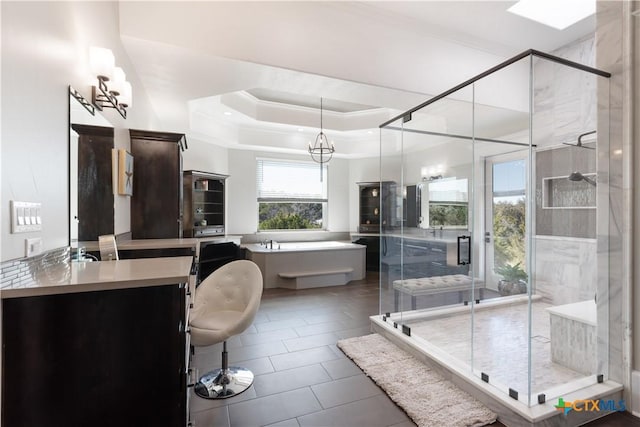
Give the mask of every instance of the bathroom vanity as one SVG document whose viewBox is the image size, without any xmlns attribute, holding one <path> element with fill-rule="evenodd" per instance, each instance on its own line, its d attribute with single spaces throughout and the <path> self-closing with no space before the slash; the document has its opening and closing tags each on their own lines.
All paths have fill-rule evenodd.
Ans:
<svg viewBox="0 0 640 427">
<path fill-rule="evenodd" d="M 403 278 L 407 279 L 460 274 L 467 275 L 469 271 L 469 264 L 459 265 L 458 260 L 458 240 L 454 238 L 435 238 L 413 236 L 384 235 L 381 244 L 385 250 L 381 255 L 381 273 L 387 277 L 387 283 L 390 284 L 395 280 Z"/>
<path fill-rule="evenodd" d="M 195 280 L 191 274 L 193 257 L 170 257 L 98 262 L 78 262 L 55 264 L 38 274 L 32 283 L 3 288 L 1 295 L 2 311 L 2 424 L 9 426 L 131 425 L 186 426 L 188 422 L 189 337 L 186 331 L 190 298 Z"/>
</svg>

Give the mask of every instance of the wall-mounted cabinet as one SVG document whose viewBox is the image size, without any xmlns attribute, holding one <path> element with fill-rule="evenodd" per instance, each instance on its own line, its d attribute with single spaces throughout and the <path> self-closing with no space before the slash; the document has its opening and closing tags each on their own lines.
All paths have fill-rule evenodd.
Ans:
<svg viewBox="0 0 640 427">
<path fill-rule="evenodd" d="M 183 233 L 185 237 L 198 237 L 220 235 L 225 235 L 225 181 L 228 176 L 217 174 L 190 170 L 183 173 L 184 214 L 184 228 Z"/>
<path fill-rule="evenodd" d="M 180 145 L 184 134 L 138 130 L 130 130 L 131 144 L 131 151 L 134 166 L 133 191 L 131 199 L 131 230 L 133 239 L 172 238 L 182 237 L 182 160 Z"/>
</svg>

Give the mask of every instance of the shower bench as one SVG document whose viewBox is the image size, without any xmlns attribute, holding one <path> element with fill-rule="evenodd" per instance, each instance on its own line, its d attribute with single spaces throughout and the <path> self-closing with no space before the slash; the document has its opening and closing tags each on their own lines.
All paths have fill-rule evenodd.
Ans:
<svg viewBox="0 0 640 427">
<path fill-rule="evenodd" d="M 452 292 L 459 292 L 459 301 L 462 302 L 466 292 L 471 293 L 472 280 L 470 276 L 459 274 L 452 275 L 436 276 L 399 280 L 393 281 L 394 295 L 394 308 L 396 312 L 399 311 L 401 293 L 411 297 L 411 309 L 415 310 L 417 306 L 416 299 L 419 296 L 429 295 Z M 485 282 L 476 278 L 474 281 L 474 290 L 478 289 L 480 298 L 484 298 Z"/>
</svg>

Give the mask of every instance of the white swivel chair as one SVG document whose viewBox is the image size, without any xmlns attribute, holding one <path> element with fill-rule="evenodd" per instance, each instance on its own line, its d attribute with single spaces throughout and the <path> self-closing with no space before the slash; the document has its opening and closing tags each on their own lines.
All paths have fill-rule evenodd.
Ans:
<svg viewBox="0 0 640 427">
<path fill-rule="evenodd" d="M 111 234 L 112 235 L 104 235 L 98 236 L 99 241 L 99 245 L 100 255 L 101 261 L 119 260 L 118 253 L 116 243 L 115 236 Z"/>
<path fill-rule="evenodd" d="M 196 289 L 193 308 L 190 313 L 191 344 L 195 346 L 209 346 L 223 341 L 222 367 L 201 376 L 194 389 L 198 396 L 210 399 L 219 399 L 234 396 L 248 389 L 253 382 L 254 375 L 251 371 L 238 367 L 229 367 L 226 340 L 230 337 L 241 333 L 251 325 L 259 308 L 263 287 L 262 273 L 254 262 L 246 260 L 236 260 L 222 266 L 209 275 Z"/>
</svg>

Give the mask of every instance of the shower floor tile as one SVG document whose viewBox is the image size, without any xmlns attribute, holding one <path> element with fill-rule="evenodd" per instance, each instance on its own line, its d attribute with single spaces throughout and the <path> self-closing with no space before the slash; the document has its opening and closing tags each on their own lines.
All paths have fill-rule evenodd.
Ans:
<svg viewBox="0 0 640 427">
<path fill-rule="evenodd" d="M 528 321 L 529 313 L 527 304 L 519 304 L 475 311 L 472 318 L 471 314 L 457 315 L 427 320 L 411 321 L 411 335 L 425 340 L 465 363 L 471 364 L 472 351 L 474 360 L 473 368 L 489 375 L 491 383 L 499 384 L 524 393 L 528 393 Z M 531 360 L 532 366 L 531 373 L 532 393 L 536 394 L 576 379 L 583 378 L 584 375 L 551 361 L 550 340 L 550 323 L 549 314 L 545 309 L 552 305 L 542 302 L 535 302 L 532 306 L 531 315 L 532 321 Z"/>
</svg>

